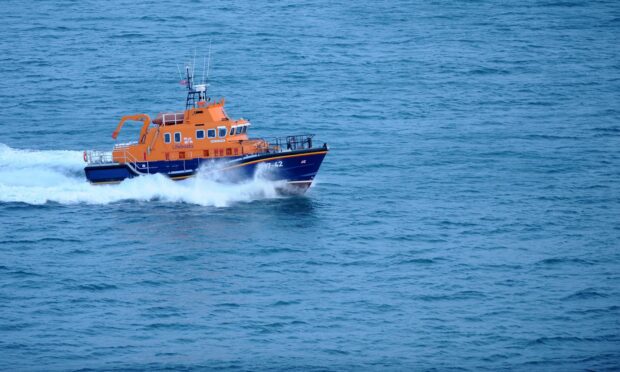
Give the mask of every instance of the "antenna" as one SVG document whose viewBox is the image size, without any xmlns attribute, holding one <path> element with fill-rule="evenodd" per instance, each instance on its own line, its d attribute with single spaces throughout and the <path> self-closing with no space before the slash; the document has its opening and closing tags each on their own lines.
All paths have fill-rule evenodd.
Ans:
<svg viewBox="0 0 620 372">
<path fill-rule="evenodd" d="M 207 82 L 208 82 L 210 66 L 211 52 L 211 38 L 209 41 L 208 62 L 207 69 Z"/>
<path fill-rule="evenodd" d="M 203 75 L 201 84 L 194 85 L 196 61 L 196 47 L 194 51 L 193 61 L 188 62 L 185 66 L 185 71 L 187 76 L 186 80 L 186 84 L 188 91 L 186 101 L 186 110 L 196 107 L 196 103 L 198 100 L 198 106 L 204 105 L 206 100 L 207 101 L 211 100 L 207 96 L 207 86 L 209 85 L 204 83 L 206 78 L 208 82 L 208 78 L 210 70 L 211 44 L 211 38 L 209 41 L 209 51 L 208 62 L 206 57 L 203 56 Z"/>
<path fill-rule="evenodd" d="M 186 71 L 187 88 L 191 91 L 193 88 L 193 78 L 192 74 L 190 70 L 190 66 L 188 63 L 185 67 Z"/>
<path fill-rule="evenodd" d="M 179 75 L 180 80 L 183 80 L 183 77 L 180 71 L 180 68 L 178 63 L 176 64 Z"/>
<path fill-rule="evenodd" d="M 192 79 L 195 75 L 195 69 L 196 53 L 196 47 L 194 50 L 194 55 L 192 65 Z"/>
<path fill-rule="evenodd" d="M 202 84 L 206 83 L 205 82 L 205 72 L 206 58 L 207 57 L 203 56 L 203 71 Z"/>
</svg>

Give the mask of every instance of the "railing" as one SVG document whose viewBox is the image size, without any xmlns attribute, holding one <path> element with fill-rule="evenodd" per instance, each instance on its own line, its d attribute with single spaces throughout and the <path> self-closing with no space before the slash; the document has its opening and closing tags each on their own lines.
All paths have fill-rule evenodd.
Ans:
<svg viewBox="0 0 620 372">
<path fill-rule="evenodd" d="M 184 119 L 184 113 L 164 113 L 166 114 L 162 114 L 162 125 L 169 125 L 173 124 L 174 125 L 178 124 L 183 123 Z"/>
<path fill-rule="evenodd" d="M 121 156 L 116 156 L 116 162 L 113 156 L 113 152 L 97 151 L 94 150 L 90 151 L 86 151 L 85 161 L 90 165 L 96 165 L 113 164 L 122 163 L 126 165 L 136 174 L 148 174 L 150 169 L 149 161 L 146 161 L 146 169 L 143 168 L 139 170 L 137 165 L 138 161 L 131 153 L 124 149 L 121 154 Z M 115 150 L 125 147 L 119 147 L 115 146 Z"/>
<path fill-rule="evenodd" d="M 117 149 L 126 148 L 130 146 L 134 145 L 138 143 L 138 141 L 129 141 L 131 142 L 122 143 L 118 143 L 114 145 L 114 149 Z"/>
<path fill-rule="evenodd" d="M 96 151 L 92 150 L 94 151 L 86 151 L 86 154 L 85 159 L 88 164 L 104 164 L 113 163 L 113 161 L 112 152 Z"/>
<path fill-rule="evenodd" d="M 268 138 L 264 138 L 268 145 L 269 152 L 280 152 L 301 150 L 306 149 L 310 149 L 313 147 L 313 143 L 312 138 L 314 137 L 313 133 L 308 135 L 297 135 L 282 137 Z"/>
</svg>

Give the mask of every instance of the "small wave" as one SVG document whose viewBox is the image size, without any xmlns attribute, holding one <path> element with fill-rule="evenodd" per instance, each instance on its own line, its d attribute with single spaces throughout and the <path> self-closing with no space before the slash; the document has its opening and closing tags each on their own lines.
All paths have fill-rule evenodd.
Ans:
<svg viewBox="0 0 620 372">
<path fill-rule="evenodd" d="M 436 263 L 436 260 L 427 258 L 412 258 L 410 259 L 404 259 L 394 263 L 397 264 L 404 264 L 404 265 L 408 264 L 412 264 L 423 265 L 432 264 Z"/>
<path fill-rule="evenodd" d="M 123 33 L 116 35 L 116 38 L 123 39 L 129 39 L 144 38 L 142 37 L 146 36 L 141 33 L 129 32 L 125 32 L 127 33 Z"/>
<path fill-rule="evenodd" d="M 22 270 L 16 270 L 12 271 L 9 271 L 5 273 L 9 275 L 18 278 L 37 277 L 41 276 L 42 275 L 33 272 Z"/>
<path fill-rule="evenodd" d="M 164 329 L 183 330 L 195 330 L 196 328 L 200 328 L 200 327 L 194 324 L 178 323 L 155 323 L 145 326 L 144 328 L 148 330 L 160 330 Z"/>
<path fill-rule="evenodd" d="M 587 260 L 577 258 L 561 257 L 555 257 L 553 258 L 549 258 L 541 260 L 536 263 L 538 265 L 550 266 L 554 265 L 571 264 L 592 265 L 593 263 Z"/>
<path fill-rule="evenodd" d="M 349 355 L 349 352 L 345 351 L 346 350 L 332 349 L 323 349 L 322 351 L 328 354 L 333 355 Z"/>
<path fill-rule="evenodd" d="M 79 255 L 88 254 L 92 253 L 92 251 L 87 249 L 75 249 L 70 251 L 66 254 L 73 255 Z"/>
<path fill-rule="evenodd" d="M 295 305 L 300 303 L 301 302 L 293 300 L 291 301 L 285 301 L 281 300 L 272 304 L 272 306 L 284 306 Z"/>
<path fill-rule="evenodd" d="M 152 201 L 193 204 L 204 206 L 225 207 L 237 202 L 249 202 L 262 199 L 279 197 L 277 189 L 285 185 L 281 182 L 268 181 L 258 172 L 254 179 L 241 183 L 231 183 L 210 176 L 205 172 L 200 173 L 195 177 L 182 181 L 174 181 L 162 175 L 151 175 L 126 180 L 116 185 L 91 185 L 85 178 L 83 174 L 84 163 L 82 159 L 82 152 L 62 150 L 41 151 L 14 149 L 0 143 L 0 202 L 11 203 L 24 203 L 32 205 L 41 205 L 49 203 L 68 204 L 97 204 L 101 205 L 125 201 Z"/>
<path fill-rule="evenodd" d="M 570 342 L 580 342 L 586 340 L 579 337 L 569 336 L 568 337 L 564 336 L 558 336 L 554 337 L 540 337 L 536 339 L 529 342 L 529 345 L 533 346 L 535 345 L 546 344 L 550 344 Z"/>
<path fill-rule="evenodd" d="M 240 307 L 242 305 L 235 303 L 218 303 L 220 304 L 216 304 L 213 306 L 219 307 L 236 308 Z"/>
<path fill-rule="evenodd" d="M 75 289 L 81 290 L 94 291 L 100 291 L 116 289 L 119 288 L 116 286 L 111 284 L 99 283 L 101 284 L 96 284 L 92 283 L 94 284 L 84 284 L 76 286 Z"/>
<path fill-rule="evenodd" d="M 568 140 L 581 140 L 581 138 L 576 136 L 566 136 L 546 134 L 528 134 L 530 135 L 526 135 L 522 138 L 526 139 L 535 140 L 559 140 L 563 141 Z"/>
<path fill-rule="evenodd" d="M 588 288 L 581 290 L 563 298 L 563 300 L 576 300 L 587 299 L 604 298 L 608 297 L 608 295 L 603 293 L 598 292 L 592 288 Z"/>
<path fill-rule="evenodd" d="M 22 331 L 27 328 L 29 328 L 35 325 L 35 323 L 23 322 L 21 323 L 4 324 L 0 325 L 0 331 L 9 331 L 13 332 Z"/>
<path fill-rule="evenodd" d="M 418 296 L 419 299 L 425 301 L 444 301 L 463 300 L 478 299 L 482 299 L 487 298 L 485 294 L 478 291 L 469 290 L 457 292 L 453 294 L 447 295 L 422 295 Z"/>
<path fill-rule="evenodd" d="M 479 68 L 475 69 L 469 71 L 470 74 L 477 75 L 506 75 L 510 74 L 510 71 L 504 69 L 500 69 L 481 67 L 483 68 Z"/>
<path fill-rule="evenodd" d="M 55 238 L 51 237 L 47 238 L 35 239 L 21 239 L 17 240 L 13 239 L 4 240 L 0 240 L 0 244 L 19 244 L 23 245 L 32 244 L 49 243 L 53 242 L 68 243 L 78 243 L 82 241 L 75 239 Z"/>
<path fill-rule="evenodd" d="M 550 2 L 542 3 L 541 6 L 550 7 L 579 7 L 584 5 L 584 3 L 579 1 L 573 1 L 575 2 L 569 1 L 552 1 Z"/>
<path fill-rule="evenodd" d="M 611 126 L 613 127 L 600 127 L 592 128 L 592 131 L 606 133 L 611 133 L 613 134 L 620 133 L 620 127 L 616 126 Z"/>
</svg>

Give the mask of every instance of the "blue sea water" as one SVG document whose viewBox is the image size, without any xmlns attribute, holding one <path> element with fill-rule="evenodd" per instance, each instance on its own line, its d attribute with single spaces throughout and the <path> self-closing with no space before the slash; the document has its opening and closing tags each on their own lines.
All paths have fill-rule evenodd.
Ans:
<svg viewBox="0 0 620 372">
<path fill-rule="evenodd" d="M 0 288 L 0 369 L 5 370 L 488 370 L 620 370 L 620 4 L 616 1 L 419 1 L 168 2 L 146 1 L 4 1 L 0 15 Z M 82 149 L 110 149 L 112 130 L 122 114 L 180 109 L 185 102 L 176 67 L 197 55 L 198 74 L 211 40 L 210 92 L 215 97 L 226 97 L 229 115 L 251 119 L 253 136 L 314 133 L 331 148 L 314 186 L 302 197 L 277 197 L 271 184 L 259 180 L 231 187 L 203 178 L 174 183 L 162 177 L 147 177 L 112 186 L 90 186 L 83 177 Z M 135 128 L 126 128 L 123 139 L 133 139 Z"/>
</svg>

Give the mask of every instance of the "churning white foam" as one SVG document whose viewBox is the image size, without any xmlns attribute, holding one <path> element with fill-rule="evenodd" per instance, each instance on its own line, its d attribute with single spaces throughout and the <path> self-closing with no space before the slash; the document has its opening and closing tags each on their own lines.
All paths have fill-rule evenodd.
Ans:
<svg viewBox="0 0 620 372">
<path fill-rule="evenodd" d="M 14 149 L 0 143 L 0 202 L 21 202 L 31 204 L 43 204 L 50 202 L 65 204 L 85 203 L 90 204 L 105 204 L 122 201 L 148 201 L 177 202 L 209 206 L 224 207 L 236 202 L 247 202 L 259 199 L 278 197 L 277 189 L 284 186 L 282 182 L 267 181 L 258 175 L 252 180 L 246 182 L 232 184 L 220 179 L 215 179 L 207 172 L 201 172 L 196 176 L 183 181 L 173 181 L 162 175 L 144 176 L 126 180 L 117 185 L 91 185 L 86 179 L 83 173 L 84 164 L 81 151 L 42 151 Z"/>
</svg>

